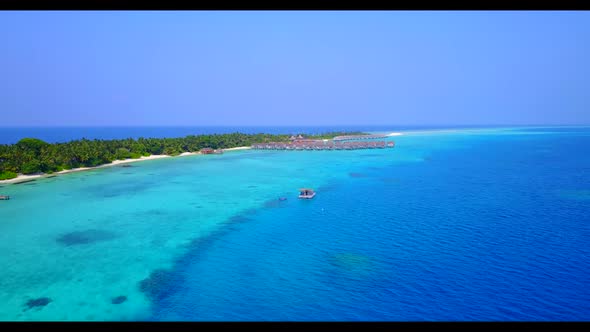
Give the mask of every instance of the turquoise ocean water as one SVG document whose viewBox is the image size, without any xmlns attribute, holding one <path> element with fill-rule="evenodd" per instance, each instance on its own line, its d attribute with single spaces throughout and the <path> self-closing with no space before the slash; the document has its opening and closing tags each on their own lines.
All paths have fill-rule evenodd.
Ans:
<svg viewBox="0 0 590 332">
<path fill-rule="evenodd" d="M 590 128 L 554 128 L 520 128 L 407 132 L 390 138 L 397 143 L 394 149 L 347 151 L 234 151 L 219 155 L 174 157 L 59 176 L 16 185 L 0 185 L 0 194 L 12 196 L 10 201 L 0 201 L 0 320 L 203 320 L 207 321 L 264 320 L 282 321 L 411 320 L 590 320 L 590 162 Z M 318 195 L 312 200 L 297 200 L 299 187 L 315 187 Z"/>
</svg>

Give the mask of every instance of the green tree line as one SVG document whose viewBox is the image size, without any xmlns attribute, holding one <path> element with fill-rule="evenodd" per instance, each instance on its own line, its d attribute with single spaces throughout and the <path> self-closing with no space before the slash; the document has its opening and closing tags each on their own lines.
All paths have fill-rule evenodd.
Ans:
<svg viewBox="0 0 590 332">
<path fill-rule="evenodd" d="M 51 173 L 79 167 L 93 167 L 109 163 L 113 161 L 152 155 L 177 155 L 184 152 L 196 152 L 203 148 L 224 149 L 242 146 L 249 146 L 256 143 L 275 142 L 287 142 L 292 135 L 254 134 L 232 133 L 230 134 L 192 135 L 181 138 L 151 138 L 103 140 L 90 140 L 86 139 L 76 140 L 64 143 L 55 143 L 51 144 L 35 138 L 24 138 L 15 144 L 7 145 L 0 145 L 0 180 L 14 178 L 19 174 Z M 358 132 L 332 132 L 304 136 L 315 139 L 328 139 L 342 135 L 365 134 Z"/>
</svg>

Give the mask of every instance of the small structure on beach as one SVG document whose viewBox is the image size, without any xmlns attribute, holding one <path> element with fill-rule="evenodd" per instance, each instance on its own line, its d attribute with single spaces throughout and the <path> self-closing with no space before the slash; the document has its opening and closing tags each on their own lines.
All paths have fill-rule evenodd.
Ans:
<svg viewBox="0 0 590 332">
<path fill-rule="evenodd" d="M 314 190 L 310 188 L 301 188 L 299 198 L 304 199 L 312 199 L 316 194 Z"/>
<path fill-rule="evenodd" d="M 201 155 L 202 154 L 223 154 L 223 150 L 221 149 L 204 148 L 200 150 Z"/>
<path fill-rule="evenodd" d="M 10 198 L 10 196 L 6 195 L 0 195 L 0 200 L 9 200 Z"/>
</svg>

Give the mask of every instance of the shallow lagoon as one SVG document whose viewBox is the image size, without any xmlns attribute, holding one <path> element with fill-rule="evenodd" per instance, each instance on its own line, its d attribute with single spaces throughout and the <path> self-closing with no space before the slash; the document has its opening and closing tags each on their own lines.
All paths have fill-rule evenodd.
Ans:
<svg viewBox="0 0 590 332">
<path fill-rule="evenodd" d="M 128 168 L 115 167 L 70 174 L 1 188 L 12 200 L 0 202 L 0 320 L 587 320 L 590 316 L 589 272 L 590 208 L 588 204 L 590 157 L 581 152 L 590 142 L 590 130 L 541 128 L 419 133 L 392 137 L 397 142 L 394 149 L 347 151 L 234 151 L 223 155 L 191 156 L 140 162 Z M 311 201 L 296 200 L 298 187 L 316 187 L 318 195 Z"/>
</svg>

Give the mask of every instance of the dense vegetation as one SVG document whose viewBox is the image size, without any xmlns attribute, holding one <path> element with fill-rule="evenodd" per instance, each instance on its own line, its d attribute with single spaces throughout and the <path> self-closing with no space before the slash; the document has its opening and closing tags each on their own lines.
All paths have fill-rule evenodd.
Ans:
<svg viewBox="0 0 590 332">
<path fill-rule="evenodd" d="M 249 146 L 256 143 L 289 141 L 290 135 L 252 134 L 233 133 L 227 134 L 189 136 L 182 138 L 148 138 L 113 140 L 92 140 L 84 139 L 61 143 L 50 144 L 36 138 L 23 138 L 18 143 L 11 145 L 0 145 L 0 180 L 14 178 L 19 173 L 25 174 L 48 173 L 81 167 L 92 167 L 110 163 L 115 160 L 119 160 L 152 155 L 177 155 L 183 152 L 196 152 L 203 148 L 222 149 L 243 146 Z M 307 135 L 308 138 L 319 139 L 328 139 L 340 135 L 363 134 L 358 132 L 335 132 L 315 135 Z"/>
</svg>

